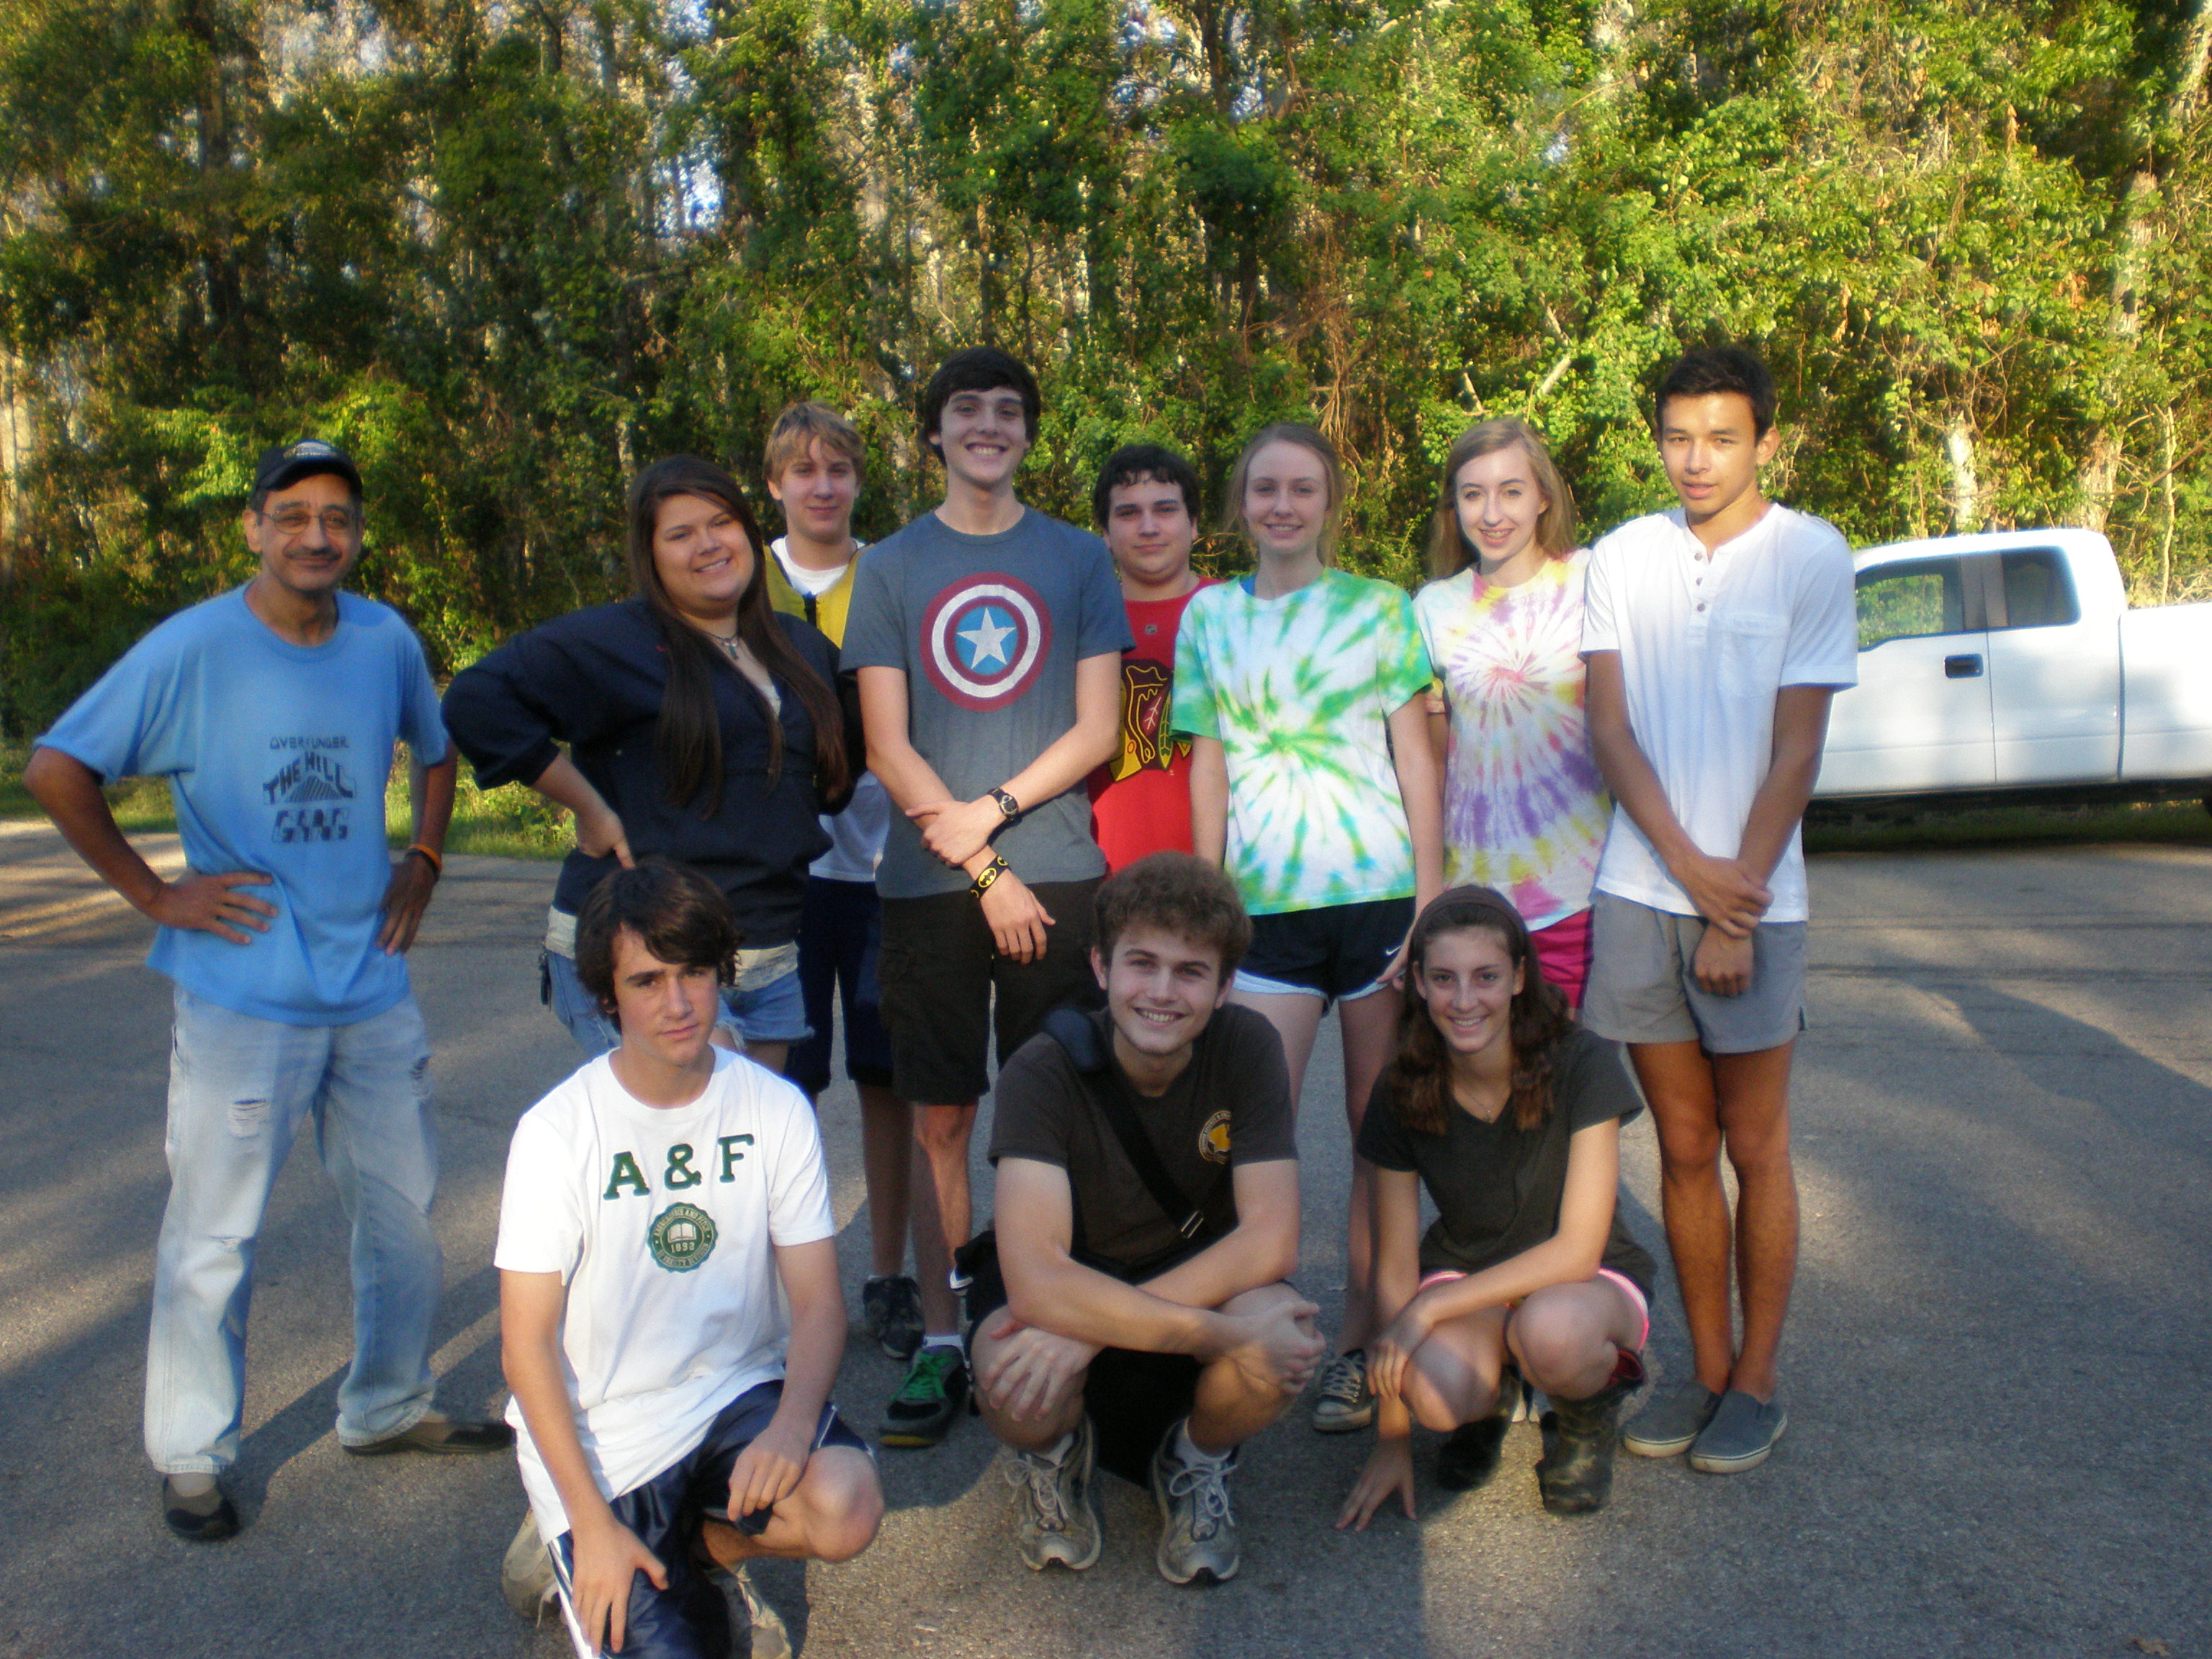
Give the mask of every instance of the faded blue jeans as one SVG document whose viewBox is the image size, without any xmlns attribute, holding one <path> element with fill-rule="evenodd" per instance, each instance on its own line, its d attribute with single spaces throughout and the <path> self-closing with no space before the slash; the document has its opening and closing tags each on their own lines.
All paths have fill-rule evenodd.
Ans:
<svg viewBox="0 0 2212 1659">
<path fill-rule="evenodd" d="M 162 1474 L 220 1473 L 236 1462 L 241 1425 L 245 1347 L 255 1245 L 271 1188 L 300 1129 L 313 1119 L 319 1152 L 349 1225 L 355 1334 L 354 1362 L 338 1392 L 338 1438 L 355 1446 L 406 1431 L 429 1410 L 434 1394 L 428 1358 L 429 1328 L 442 1282 L 442 1255 L 428 1216 L 438 1172 L 431 1127 L 427 1031 L 412 996 L 370 1019 L 335 1026 L 293 1026 L 240 1014 L 176 988 L 166 1148 L 173 1182 L 157 1247 L 145 1406 L 145 1437 L 149 1459 Z"/>
</svg>

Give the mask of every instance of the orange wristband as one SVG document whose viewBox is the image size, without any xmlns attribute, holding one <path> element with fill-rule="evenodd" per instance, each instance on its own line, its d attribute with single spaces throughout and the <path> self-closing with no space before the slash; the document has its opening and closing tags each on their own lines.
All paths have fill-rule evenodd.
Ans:
<svg viewBox="0 0 2212 1659">
<path fill-rule="evenodd" d="M 417 842 L 410 845 L 405 850 L 405 854 L 419 854 L 428 863 L 435 877 L 442 877 L 442 858 L 437 851 L 424 844 Z"/>
</svg>

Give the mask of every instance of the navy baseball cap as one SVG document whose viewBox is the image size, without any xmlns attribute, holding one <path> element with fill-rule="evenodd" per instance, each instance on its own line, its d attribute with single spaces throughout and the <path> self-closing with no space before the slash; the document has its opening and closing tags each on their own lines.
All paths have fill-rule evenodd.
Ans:
<svg viewBox="0 0 2212 1659">
<path fill-rule="evenodd" d="M 304 477 L 323 473 L 344 478 L 356 497 L 363 494 L 361 477 L 354 460 L 339 447 L 317 438 L 302 438 L 290 443 L 266 449 L 259 459 L 253 482 L 253 493 L 257 497 L 286 487 Z"/>
</svg>

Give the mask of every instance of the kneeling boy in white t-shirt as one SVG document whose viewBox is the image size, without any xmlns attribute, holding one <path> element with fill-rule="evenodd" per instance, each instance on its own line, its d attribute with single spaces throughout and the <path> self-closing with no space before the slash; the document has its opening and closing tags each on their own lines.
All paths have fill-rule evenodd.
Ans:
<svg viewBox="0 0 2212 1659">
<path fill-rule="evenodd" d="M 757 1555 L 837 1561 L 857 1555 L 875 1536 L 883 1502 L 871 1455 L 828 1401 L 847 1330 L 826 1174 L 813 1115 L 799 1091 L 747 1060 L 710 1046 L 718 1000 L 738 940 L 723 896 L 690 869 L 653 859 L 606 878 L 578 918 L 577 973 L 621 1027 L 621 1046 L 586 1065 L 522 1116 L 510 1147 L 495 1260 L 501 1271 L 503 1358 L 523 1478 L 579 1654 L 688 1659 L 729 1651 L 728 1606 L 714 1576 Z M 775 1623 L 739 1579 L 757 1627 Z"/>
</svg>

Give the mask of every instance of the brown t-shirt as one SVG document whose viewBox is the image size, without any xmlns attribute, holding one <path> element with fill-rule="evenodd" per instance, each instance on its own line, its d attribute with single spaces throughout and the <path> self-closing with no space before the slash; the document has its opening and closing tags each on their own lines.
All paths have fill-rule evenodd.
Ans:
<svg viewBox="0 0 2212 1659">
<path fill-rule="evenodd" d="M 1280 1040 L 1263 1016 L 1233 1004 L 1217 1010 L 1194 1045 L 1190 1062 L 1161 1097 L 1149 1097 L 1135 1091 L 1112 1055 L 1109 1015 L 1091 1014 L 1108 1061 L 1103 1069 L 1085 1076 L 1048 1032 L 1030 1038 L 1003 1067 L 995 1087 L 991 1160 L 1013 1157 L 1054 1165 L 1068 1171 L 1081 1249 L 1127 1267 L 1164 1255 L 1181 1243 L 1176 1224 L 1149 1192 L 1097 1104 L 1095 1091 L 1120 1090 L 1179 1189 L 1200 1206 L 1206 1224 L 1194 1246 L 1201 1246 L 1233 1231 L 1237 1218 L 1231 1182 L 1223 1173 L 1241 1164 L 1295 1158 L 1295 1121 Z"/>
</svg>

